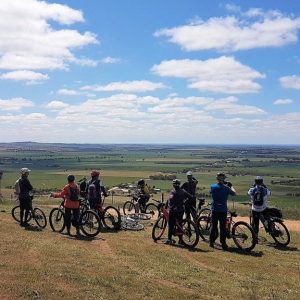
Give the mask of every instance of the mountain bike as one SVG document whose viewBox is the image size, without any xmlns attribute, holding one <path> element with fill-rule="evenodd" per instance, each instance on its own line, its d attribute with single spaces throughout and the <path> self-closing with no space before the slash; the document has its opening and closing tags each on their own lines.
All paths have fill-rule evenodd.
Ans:
<svg viewBox="0 0 300 300">
<path fill-rule="evenodd" d="M 24 222 L 28 223 L 32 218 L 40 228 L 45 228 L 47 225 L 47 219 L 44 212 L 39 208 L 37 207 L 31 207 L 27 220 Z M 21 222 L 20 213 L 20 205 L 16 205 L 18 206 L 13 207 L 11 212 L 12 216 L 16 221 L 20 223 Z M 33 200 L 33 196 L 29 196 L 31 197 L 31 200 Z"/>
<path fill-rule="evenodd" d="M 86 236 L 90 237 L 94 237 L 98 235 L 100 231 L 101 226 L 101 222 L 98 214 L 93 211 L 88 209 L 84 210 L 80 209 L 79 224 L 80 229 Z M 62 201 L 58 208 L 53 208 L 49 215 L 49 221 L 51 229 L 55 232 L 59 232 L 60 233 L 64 231 L 65 227 L 65 218 L 64 205 L 64 201 Z M 73 214 L 71 220 L 73 224 Z"/>
<path fill-rule="evenodd" d="M 123 215 L 121 218 L 121 229 L 125 230 L 138 231 L 142 230 L 144 229 L 144 225 L 140 223 L 139 223 L 138 219 L 136 219 L 132 218 L 127 215 Z"/>
<path fill-rule="evenodd" d="M 199 232 L 194 222 L 189 219 L 185 219 L 181 220 L 176 220 L 176 225 L 174 226 L 174 230 L 173 235 L 178 237 L 179 241 L 183 245 L 188 248 L 194 248 L 198 244 L 199 240 Z M 161 213 L 159 217 L 155 223 L 152 230 L 152 238 L 155 242 L 159 240 L 163 235 L 166 230 L 169 217 L 169 212 L 166 204 L 162 203 L 161 208 Z"/>
<path fill-rule="evenodd" d="M 279 209 L 275 208 L 267 208 L 267 209 L 259 214 L 259 219 L 263 225 L 264 228 L 267 234 L 268 233 L 272 237 L 276 244 L 280 245 L 281 246 L 287 246 L 290 242 L 290 234 L 288 229 L 284 223 L 284 221 L 282 217 L 282 213 Z M 252 210 L 250 207 L 250 224 L 254 224 L 252 222 Z M 248 204 L 252 206 L 251 202 Z"/>
</svg>

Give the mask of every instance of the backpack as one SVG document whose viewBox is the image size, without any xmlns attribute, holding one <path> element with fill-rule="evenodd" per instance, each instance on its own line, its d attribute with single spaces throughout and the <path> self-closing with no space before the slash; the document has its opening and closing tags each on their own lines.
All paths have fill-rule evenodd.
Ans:
<svg viewBox="0 0 300 300">
<path fill-rule="evenodd" d="M 73 201 L 79 201 L 79 197 L 78 194 L 77 187 L 73 187 L 69 186 L 70 190 L 70 200 Z"/>
<path fill-rule="evenodd" d="M 264 197 L 264 188 L 262 187 L 257 187 L 255 192 L 253 196 L 253 204 L 256 206 L 261 206 L 263 205 Z"/>
<path fill-rule="evenodd" d="M 17 195 L 21 194 L 20 193 L 20 189 L 19 178 L 15 183 L 14 188 L 16 196 Z"/>
<path fill-rule="evenodd" d="M 91 182 L 88 186 L 88 200 L 93 200 L 97 199 L 97 193 L 96 189 L 95 182 Z"/>
</svg>

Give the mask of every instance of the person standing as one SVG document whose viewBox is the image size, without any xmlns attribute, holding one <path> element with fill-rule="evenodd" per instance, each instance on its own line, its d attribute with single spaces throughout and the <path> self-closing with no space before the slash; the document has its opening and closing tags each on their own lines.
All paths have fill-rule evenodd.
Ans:
<svg viewBox="0 0 300 300">
<path fill-rule="evenodd" d="M 145 212 L 146 204 L 149 201 L 150 197 L 150 193 L 148 185 L 146 184 L 144 179 L 139 179 L 137 185 L 138 203 L 139 207 L 137 207 L 141 209 L 141 212 Z M 139 210 L 138 208 L 137 211 Z"/>
<path fill-rule="evenodd" d="M 210 234 L 210 247 L 214 248 L 214 242 L 215 242 L 218 230 L 218 222 L 220 225 L 220 240 L 223 250 L 228 250 L 228 247 L 226 243 L 226 229 L 227 207 L 227 201 L 229 195 L 236 195 L 236 193 L 230 182 L 225 182 L 226 174 L 219 172 L 216 177 L 217 183 L 211 185 L 210 192 L 212 199 L 212 226 Z"/>
<path fill-rule="evenodd" d="M 33 189 L 33 188 L 28 178 L 31 170 L 27 168 L 23 168 L 20 170 L 21 176 L 17 181 L 16 184 L 18 187 L 18 192 L 17 190 L 20 207 L 20 226 L 24 227 L 28 227 L 29 225 L 27 221 L 29 217 L 29 214 L 32 209 L 32 197 L 30 193 Z"/>
<path fill-rule="evenodd" d="M 52 193 L 51 192 L 50 197 L 59 198 L 64 198 L 65 219 L 65 223 L 67 230 L 67 234 L 71 236 L 70 228 L 71 230 L 71 225 L 72 213 L 73 215 L 73 225 L 75 226 L 77 235 L 80 235 L 79 226 L 80 202 L 79 198 L 80 194 L 80 190 L 78 186 L 75 182 L 75 176 L 71 174 L 67 176 L 67 185 L 65 185 L 61 192 L 56 193 Z"/>
<path fill-rule="evenodd" d="M 187 180 L 181 187 L 185 193 L 185 204 L 184 202 L 186 216 L 189 220 L 192 208 L 194 208 L 196 211 L 196 189 L 198 182 L 193 176 L 192 172 L 190 171 L 189 170 L 186 174 L 187 176 Z"/>
</svg>

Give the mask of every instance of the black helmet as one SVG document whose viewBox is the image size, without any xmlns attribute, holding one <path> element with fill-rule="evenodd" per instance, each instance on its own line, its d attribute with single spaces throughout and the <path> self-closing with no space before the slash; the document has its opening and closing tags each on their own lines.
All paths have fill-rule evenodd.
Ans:
<svg viewBox="0 0 300 300">
<path fill-rule="evenodd" d="M 144 179 L 140 179 L 137 184 L 139 185 L 137 186 L 141 186 L 145 185 L 145 180 Z"/>
<path fill-rule="evenodd" d="M 256 176 L 255 180 L 255 184 L 256 184 L 260 185 L 263 184 L 263 177 L 261 176 Z"/>
<path fill-rule="evenodd" d="M 67 181 L 70 182 L 74 182 L 75 180 L 75 176 L 70 174 L 67 176 Z"/>
<path fill-rule="evenodd" d="M 180 186 L 181 183 L 179 179 L 173 179 L 172 184 L 173 182 L 173 186 Z"/>
<path fill-rule="evenodd" d="M 226 177 L 225 173 L 221 172 L 217 173 L 216 179 L 222 181 L 224 181 Z"/>
</svg>

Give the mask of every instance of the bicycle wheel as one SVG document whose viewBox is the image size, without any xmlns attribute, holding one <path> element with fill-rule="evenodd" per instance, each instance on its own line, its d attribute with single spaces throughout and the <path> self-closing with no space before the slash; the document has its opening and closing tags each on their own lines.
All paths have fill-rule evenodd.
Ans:
<svg viewBox="0 0 300 300">
<path fill-rule="evenodd" d="M 185 247 L 189 248 L 193 248 L 198 244 L 199 240 L 199 232 L 194 222 L 188 219 L 181 220 L 178 224 L 180 228 L 178 229 L 182 230 L 182 234 L 178 236 L 180 241 Z"/>
<path fill-rule="evenodd" d="M 127 216 L 133 219 L 138 220 L 148 220 L 152 217 L 148 214 L 142 213 L 133 213 L 131 214 L 127 214 Z"/>
<path fill-rule="evenodd" d="M 202 215 L 204 216 L 200 216 L 199 220 L 198 218 L 197 226 L 202 234 L 203 235 L 208 235 L 210 234 L 211 222 L 211 218 L 210 216 Z"/>
<path fill-rule="evenodd" d="M 283 222 L 281 220 L 277 219 L 276 220 L 272 220 L 269 222 L 269 226 L 270 230 L 269 232 L 272 237 L 276 243 L 282 246 L 287 246 L 290 242 L 290 234 L 287 228 Z"/>
<path fill-rule="evenodd" d="M 55 208 L 51 210 L 49 217 L 49 221 L 51 229 L 55 232 L 61 232 L 64 230 L 65 226 L 65 221 L 64 214 L 63 210 L 62 210 L 58 208 Z"/>
<path fill-rule="evenodd" d="M 199 217 L 206 216 L 211 217 L 211 209 L 207 208 L 204 208 L 200 210 L 198 214 Z"/>
<path fill-rule="evenodd" d="M 80 215 L 79 222 L 79 226 L 81 230 L 85 235 L 90 237 L 94 237 L 99 234 L 101 226 L 101 222 L 99 217 L 98 214 L 91 210 L 87 210 Z"/>
<path fill-rule="evenodd" d="M 164 216 L 161 216 L 155 223 L 152 229 L 152 239 L 155 241 L 159 240 L 163 235 L 166 229 L 167 223 L 167 221 Z"/>
<path fill-rule="evenodd" d="M 253 249 L 257 243 L 257 237 L 254 231 L 250 225 L 245 222 L 241 221 L 237 221 L 232 227 L 232 231 L 231 234 L 234 242 L 238 248 L 247 251 L 249 251 Z"/>
<path fill-rule="evenodd" d="M 130 214 L 131 213 L 135 213 L 135 207 L 133 203 L 131 202 L 133 201 L 126 201 L 123 206 L 123 211 L 124 215 Z"/>
<path fill-rule="evenodd" d="M 122 223 L 121 228 L 125 230 L 135 231 L 139 231 L 144 229 L 144 225 L 134 220 L 125 218 L 126 219 L 123 219 Z"/>
<path fill-rule="evenodd" d="M 79 207 L 80 213 L 81 214 L 89 209 L 88 205 L 86 204 L 80 204 L 80 209 Z"/>
<path fill-rule="evenodd" d="M 151 217 L 151 219 L 156 220 L 158 218 L 159 214 L 159 210 L 157 205 L 153 203 L 150 203 L 146 205 L 145 213 L 150 215 Z"/>
<path fill-rule="evenodd" d="M 45 228 L 47 225 L 47 219 L 44 213 L 41 209 L 37 208 L 34 208 L 33 212 L 34 218 L 35 221 L 40 228 Z"/>
<path fill-rule="evenodd" d="M 103 225 L 108 229 L 112 229 L 119 230 L 121 226 L 121 217 L 120 213 L 116 208 L 112 206 L 109 206 L 105 208 L 103 212 Z"/>
<path fill-rule="evenodd" d="M 14 207 L 13 207 L 11 212 L 12 216 L 14 219 L 15 220 L 20 223 L 20 207 L 19 205 Z M 31 211 L 28 215 L 28 217 L 26 221 L 27 222 L 29 222 L 31 220 L 32 216 L 31 215 Z"/>
</svg>

